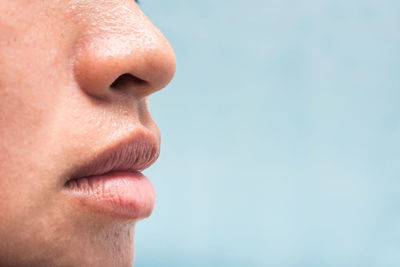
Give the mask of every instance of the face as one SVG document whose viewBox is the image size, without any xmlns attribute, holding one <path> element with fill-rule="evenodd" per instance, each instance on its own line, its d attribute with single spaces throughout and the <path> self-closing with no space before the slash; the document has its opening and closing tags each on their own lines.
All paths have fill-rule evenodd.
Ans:
<svg viewBox="0 0 400 267">
<path fill-rule="evenodd" d="M 156 161 L 159 150 L 159 130 L 148 113 L 147 102 L 149 95 L 165 87 L 171 79 L 175 70 L 175 59 L 171 47 L 162 35 L 145 16 L 133 0 L 41 0 L 0 0 L 0 218 L 0 266 L 131 266 L 133 259 L 133 247 L 134 227 L 137 221 L 150 215 L 154 202 L 154 191 L 149 180 L 139 173 Z"/>
</svg>

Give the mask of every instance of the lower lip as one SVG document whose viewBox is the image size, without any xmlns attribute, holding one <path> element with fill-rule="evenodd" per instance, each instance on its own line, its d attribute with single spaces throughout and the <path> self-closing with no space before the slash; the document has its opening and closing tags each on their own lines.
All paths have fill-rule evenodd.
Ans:
<svg viewBox="0 0 400 267">
<path fill-rule="evenodd" d="M 75 179 L 68 182 L 65 186 L 66 191 L 68 195 L 79 202 L 83 206 L 88 208 L 92 211 L 116 217 L 128 219 L 139 219 L 147 217 L 151 215 L 154 206 L 155 198 L 155 192 L 152 184 L 144 175 L 139 172 L 111 172 L 106 174 L 84 178 Z"/>
</svg>

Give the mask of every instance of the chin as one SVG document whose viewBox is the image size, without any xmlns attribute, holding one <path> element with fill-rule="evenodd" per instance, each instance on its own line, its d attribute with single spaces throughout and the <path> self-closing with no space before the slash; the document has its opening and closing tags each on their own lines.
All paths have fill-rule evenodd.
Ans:
<svg viewBox="0 0 400 267">
<path fill-rule="evenodd" d="M 134 260 L 134 252 L 133 229 L 126 229 L 117 231 L 113 230 L 106 232 L 104 236 L 100 239 L 90 241 L 92 244 L 89 244 L 87 248 L 83 248 L 79 250 L 75 250 L 76 259 L 80 259 L 75 262 L 70 262 L 73 264 L 59 265 L 62 266 L 90 266 L 119 267 L 132 267 Z M 94 245 L 92 242 L 97 242 Z M 56 264 L 51 266 L 57 266 Z"/>
<path fill-rule="evenodd" d="M 101 218 L 99 223 L 92 224 L 90 228 L 87 228 L 88 222 L 82 221 L 75 224 L 63 224 L 61 228 L 54 228 L 50 226 L 42 231 L 41 236 L 42 240 L 38 243 L 39 237 L 34 237 L 35 233 L 30 233 L 25 241 L 26 247 L 24 248 L 23 240 L 14 240 L 15 244 L 11 240 L 10 245 L 1 244 L 0 261 L 0 266 L 19 267 L 92 267 L 132 267 L 134 259 L 134 223 L 130 223 L 123 225 L 119 225 L 101 222 Z"/>
<path fill-rule="evenodd" d="M 118 267 L 132 267 L 134 260 L 134 223 L 129 223 L 125 225 L 118 225 L 94 226 L 92 231 L 88 230 L 87 233 L 83 233 L 80 235 L 75 235 L 75 245 L 71 246 L 72 243 L 66 244 L 71 253 L 66 254 L 64 249 L 63 255 L 66 256 L 63 261 L 57 262 L 57 260 L 48 266 L 87 266 Z"/>
</svg>

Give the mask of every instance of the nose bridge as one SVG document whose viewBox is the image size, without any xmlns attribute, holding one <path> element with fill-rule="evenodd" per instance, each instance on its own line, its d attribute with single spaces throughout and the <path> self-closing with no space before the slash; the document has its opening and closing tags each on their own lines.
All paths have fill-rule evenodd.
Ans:
<svg viewBox="0 0 400 267">
<path fill-rule="evenodd" d="M 74 54 L 74 74 L 79 87 L 87 93 L 98 97 L 102 97 L 112 93 L 111 88 L 120 77 L 130 76 L 135 79 L 128 79 L 129 83 L 123 87 L 133 91 L 132 95 L 139 97 L 146 96 L 166 86 L 173 77 L 175 70 L 175 57 L 172 48 L 164 37 L 140 11 L 134 6 L 129 9 L 125 7 L 118 7 L 123 11 L 117 12 L 116 8 L 98 11 L 94 16 L 88 16 L 92 20 L 87 26 L 77 42 Z"/>
</svg>

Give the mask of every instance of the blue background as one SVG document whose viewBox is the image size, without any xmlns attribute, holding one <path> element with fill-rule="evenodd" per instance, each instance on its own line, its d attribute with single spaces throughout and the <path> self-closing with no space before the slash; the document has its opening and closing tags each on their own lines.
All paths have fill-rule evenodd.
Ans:
<svg viewBox="0 0 400 267">
<path fill-rule="evenodd" d="M 142 0 L 141 8 L 164 33 L 176 50 L 178 68 L 174 81 L 165 89 L 151 97 L 150 109 L 163 134 L 162 155 L 157 163 L 146 172 L 157 190 L 157 202 L 152 217 L 137 224 L 135 267 L 166 266 L 280 266 L 284 267 L 343 266 L 400 267 L 400 2 L 392 0 L 312 0 L 298 1 L 280 0 L 226 1 L 204 0 Z"/>
</svg>

